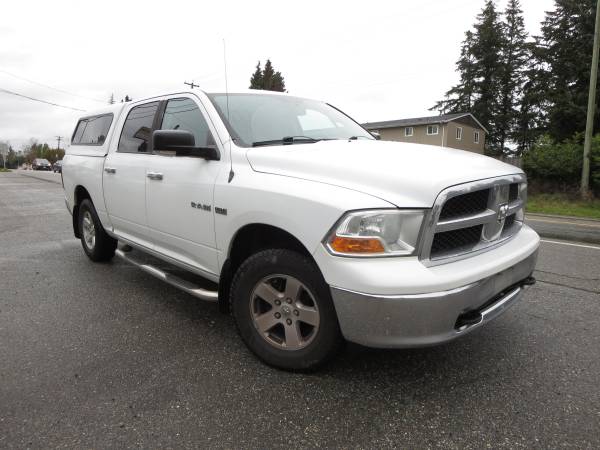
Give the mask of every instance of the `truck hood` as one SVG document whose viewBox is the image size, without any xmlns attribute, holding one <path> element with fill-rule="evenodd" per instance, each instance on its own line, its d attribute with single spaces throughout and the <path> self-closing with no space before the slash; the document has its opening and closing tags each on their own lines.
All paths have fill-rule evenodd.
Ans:
<svg viewBox="0 0 600 450">
<path fill-rule="evenodd" d="M 247 152 L 247 158 L 254 171 L 292 177 L 339 186 L 369 194 L 404 208 L 431 207 L 439 193 L 446 188 L 457 184 L 523 172 L 518 168 L 481 155 L 459 150 L 419 144 L 362 140 L 353 141 L 335 140 L 315 143 L 251 148 Z"/>
</svg>

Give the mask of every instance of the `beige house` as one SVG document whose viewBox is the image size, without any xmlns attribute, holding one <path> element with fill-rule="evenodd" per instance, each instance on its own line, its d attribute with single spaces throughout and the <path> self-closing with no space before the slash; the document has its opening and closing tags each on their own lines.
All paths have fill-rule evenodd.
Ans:
<svg viewBox="0 0 600 450">
<path fill-rule="evenodd" d="M 366 129 L 380 134 L 381 140 L 392 141 L 409 142 L 447 147 L 470 151 L 482 154 L 484 153 L 485 139 L 488 132 L 482 124 L 470 113 L 458 113 L 437 116 L 380 122 L 366 123 L 362 125 Z"/>
</svg>

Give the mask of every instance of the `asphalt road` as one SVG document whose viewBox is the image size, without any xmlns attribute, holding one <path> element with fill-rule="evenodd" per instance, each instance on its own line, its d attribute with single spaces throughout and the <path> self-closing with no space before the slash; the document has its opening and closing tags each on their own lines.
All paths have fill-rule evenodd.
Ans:
<svg viewBox="0 0 600 450">
<path fill-rule="evenodd" d="M 247 351 L 235 333 L 231 319 L 218 313 L 215 305 L 203 303 L 121 262 L 99 265 L 90 263 L 73 237 L 60 186 L 14 173 L 0 176 L 0 448 L 127 448 L 272 448 L 297 447 L 392 448 L 600 448 L 600 248 L 543 242 L 536 276 L 540 281 L 521 302 L 488 326 L 446 346 L 410 351 L 380 351 L 350 345 L 334 363 L 314 375 L 287 374 L 264 366 Z"/>
</svg>

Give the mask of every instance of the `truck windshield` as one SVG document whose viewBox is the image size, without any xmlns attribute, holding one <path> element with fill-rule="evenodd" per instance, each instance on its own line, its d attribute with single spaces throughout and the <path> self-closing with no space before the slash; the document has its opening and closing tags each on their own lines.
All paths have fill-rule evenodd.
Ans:
<svg viewBox="0 0 600 450">
<path fill-rule="evenodd" d="M 225 93 L 208 94 L 237 145 L 245 147 L 275 145 L 311 144 L 321 140 L 348 139 L 375 139 L 367 131 L 343 113 L 328 104 L 318 101 L 283 95 L 253 94 L 229 94 L 228 99 Z"/>
</svg>

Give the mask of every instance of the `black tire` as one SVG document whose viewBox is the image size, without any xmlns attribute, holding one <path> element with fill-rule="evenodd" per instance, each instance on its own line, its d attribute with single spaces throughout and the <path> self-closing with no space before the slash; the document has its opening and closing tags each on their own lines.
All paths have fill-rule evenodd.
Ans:
<svg viewBox="0 0 600 450">
<path fill-rule="evenodd" d="M 79 233 L 83 249 L 87 256 L 94 262 L 107 262 L 114 256 L 118 241 L 107 234 L 102 225 L 99 219 L 93 204 L 90 199 L 84 199 L 81 203 L 78 209 L 78 221 Z M 94 239 L 89 239 L 90 233 L 90 226 L 93 227 Z"/>
<path fill-rule="evenodd" d="M 267 364 L 281 369 L 295 371 L 309 371 L 317 369 L 330 360 L 340 349 L 344 342 L 339 326 L 329 288 L 315 263 L 307 257 L 293 251 L 282 249 L 271 249 L 257 253 L 244 261 L 234 275 L 230 293 L 230 308 L 242 340 L 255 355 Z M 278 312 L 277 308 L 291 307 L 293 314 L 286 308 L 286 317 L 279 316 L 281 322 L 271 329 L 273 333 L 279 332 L 286 342 L 279 345 L 287 345 L 287 334 L 286 323 L 295 330 L 308 328 L 308 339 L 302 342 L 303 347 L 287 349 L 281 347 L 271 339 L 266 337 L 270 332 L 260 333 L 255 318 L 264 313 L 253 313 L 257 300 L 264 303 L 261 298 L 254 295 L 255 289 L 266 282 L 277 283 L 280 279 L 284 287 L 277 295 L 283 295 L 288 283 L 286 278 L 302 284 L 297 299 L 302 295 L 310 301 L 311 314 L 317 313 L 318 326 L 312 327 L 302 322 L 301 318 L 293 315 L 304 314 L 295 310 L 297 303 L 283 304 L 285 299 L 281 297 L 282 306 L 275 306 L 271 303 L 266 307 Z M 303 312 L 304 304 L 298 308 Z M 265 315 L 273 312 L 269 309 Z"/>
</svg>

